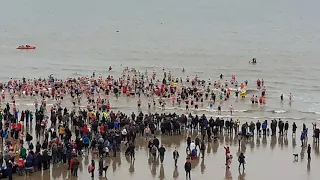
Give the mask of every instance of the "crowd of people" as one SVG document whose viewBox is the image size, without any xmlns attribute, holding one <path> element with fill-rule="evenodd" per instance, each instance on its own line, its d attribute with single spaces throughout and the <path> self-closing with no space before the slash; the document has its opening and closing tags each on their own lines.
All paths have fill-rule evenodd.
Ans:
<svg viewBox="0 0 320 180">
<path fill-rule="evenodd" d="M 262 123 L 258 122 L 245 123 L 241 124 L 239 120 L 208 117 L 204 114 L 200 116 L 189 113 L 184 114 L 168 113 L 144 113 L 139 110 L 138 113 L 126 114 L 122 112 L 113 110 L 109 100 L 110 92 L 113 91 L 114 97 L 118 99 L 121 93 L 125 96 L 138 96 L 138 111 L 141 107 L 141 93 L 149 98 L 148 108 L 151 109 L 151 102 L 156 103 L 154 99 L 158 98 L 158 102 L 164 111 L 166 102 L 165 98 L 172 100 L 172 105 L 181 105 L 181 100 L 185 101 L 186 110 L 189 110 L 189 102 L 196 110 L 206 99 L 212 108 L 216 100 L 214 90 L 219 92 L 220 100 L 224 101 L 229 98 L 231 91 L 227 80 L 224 85 L 216 80 L 211 87 L 211 80 L 207 83 L 196 76 L 192 81 L 188 77 L 185 82 L 173 77 L 170 72 L 165 72 L 162 82 L 155 79 L 156 75 L 154 71 L 149 81 L 148 72 L 142 73 L 136 70 L 130 71 L 127 67 L 123 72 L 123 76 L 117 80 L 110 75 L 104 81 L 101 75 L 95 80 L 95 71 L 91 78 L 86 77 L 70 78 L 64 81 L 55 79 L 51 76 L 47 79 L 21 80 L 11 80 L 7 83 L 1 84 L 0 88 L 2 92 L 1 102 L 5 104 L 0 115 L 1 136 L 4 145 L 3 152 L 0 157 L 0 164 L 5 164 L 7 174 L 12 180 L 12 174 L 16 172 L 20 175 L 48 169 L 51 164 L 63 163 L 67 165 L 73 176 L 77 176 L 81 157 L 91 155 L 92 161 L 88 168 L 88 172 L 94 177 L 96 168 L 94 158 L 99 158 L 98 175 L 102 176 L 108 169 L 108 164 L 104 164 L 103 158 L 120 156 L 121 147 L 126 146 L 125 155 L 135 162 L 136 138 L 145 138 L 148 142 L 149 154 L 155 160 L 158 153 L 162 164 L 163 163 L 166 149 L 156 136 L 159 134 L 172 136 L 187 133 L 187 138 L 185 170 L 187 178 L 190 178 L 192 160 L 199 158 L 204 158 L 204 152 L 206 148 L 206 143 L 211 143 L 222 133 L 233 134 L 239 137 L 239 146 L 241 141 L 246 141 L 255 134 L 264 136 L 269 134 L 269 126 L 271 130 L 271 135 L 275 135 L 278 126 L 280 135 L 286 135 L 289 128 L 288 122 L 272 120 L 270 126 L 267 120 Z M 16 97 L 23 98 L 34 98 L 34 111 L 27 109 L 20 111 L 17 106 Z M 226 148 L 226 167 L 230 168 L 232 157 L 230 151 Z M 172 154 L 176 167 L 180 154 L 176 148 Z M 245 157 L 243 153 L 238 156 L 239 168 L 245 164 Z M 80 108 L 82 101 L 82 96 L 87 96 L 87 108 Z M 309 130 L 303 125 L 302 146 Z M 262 98 L 265 94 L 264 82 L 259 80 L 258 86 L 262 89 Z M 65 95 L 70 95 L 72 104 L 70 107 L 63 106 L 69 98 Z M 237 88 L 238 84 L 234 76 L 232 76 L 231 84 Z M 193 141 L 190 135 L 195 131 L 200 133 Z M 296 133 L 297 126 L 293 122 L 292 127 L 292 133 Z M 47 103 L 50 99 L 56 102 L 48 108 Z M 37 100 L 40 96 L 42 100 L 40 106 Z M 240 84 L 242 89 L 248 82 Z M 315 137 L 319 138 L 319 131 L 316 132 Z M 106 98 L 102 98 L 102 94 L 106 95 Z"/>
<path fill-rule="evenodd" d="M 14 168 L 19 174 L 39 171 L 48 169 L 51 164 L 63 163 L 67 164 L 73 175 L 77 176 L 78 172 L 79 162 L 78 158 L 89 153 L 96 153 L 100 159 L 98 171 L 100 176 L 109 166 L 104 164 L 102 159 L 111 156 L 115 157 L 120 150 L 123 141 L 127 148 L 124 154 L 130 157 L 131 161 L 135 161 L 135 138 L 140 137 L 146 138 L 149 142 L 148 145 L 150 156 L 156 159 L 158 153 L 160 158 L 160 162 L 163 162 L 166 150 L 155 135 L 159 132 L 164 135 L 179 135 L 183 129 L 187 135 L 186 144 L 187 163 L 198 158 L 204 158 L 206 143 L 210 143 L 216 139 L 221 133 L 232 134 L 239 137 L 239 147 L 242 141 L 248 141 L 254 134 L 268 136 L 269 130 L 268 122 L 245 123 L 241 124 L 239 120 L 233 121 L 232 119 L 228 120 L 208 118 L 204 115 L 200 117 L 196 115 L 158 114 L 144 114 L 141 112 L 137 115 L 133 112 L 130 116 L 120 112 L 114 113 L 113 111 L 99 112 L 100 111 L 74 110 L 70 111 L 66 108 L 52 108 L 50 111 L 50 116 L 46 118 L 44 110 L 36 110 L 35 115 L 35 120 L 21 116 L 22 118 L 16 118 L 10 111 L 10 106 L 6 106 L 1 116 L 4 121 L 2 136 L 5 145 L 2 163 L 6 164 L 8 168 L 8 176 L 12 174 Z M 278 127 L 280 136 L 286 135 L 289 127 L 288 122 L 272 120 L 270 127 L 272 136 L 276 134 L 277 125 Z M 232 156 L 226 147 L 226 165 L 230 168 Z M 302 146 L 309 131 L 304 124 L 301 140 Z M 35 140 L 29 132 L 28 126 L 32 126 L 33 121 L 35 121 Z M 179 157 L 179 153 L 176 149 L 173 153 L 173 158 L 176 164 Z M 94 177 L 94 160 L 88 170 Z M 193 131 L 201 133 L 193 141 L 191 135 Z M 244 166 L 244 155 L 241 153 L 239 161 L 242 166 Z M 294 122 L 292 125 L 292 133 L 295 134 L 297 127 Z M 190 170 L 188 165 L 186 165 L 186 170 L 190 175 Z M 32 141 L 36 141 L 35 146 Z"/>
</svg>

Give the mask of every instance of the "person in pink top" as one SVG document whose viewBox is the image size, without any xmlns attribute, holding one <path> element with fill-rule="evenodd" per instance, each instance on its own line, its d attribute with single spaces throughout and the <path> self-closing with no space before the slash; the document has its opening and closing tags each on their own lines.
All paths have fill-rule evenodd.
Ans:
<svg viewBox="0 0 320 180">
<path fill-rule="evenodd" d="M 232 115 L 233 111 L 234 110 L 232 105 L 229 106 L 230 115 Z"/>
</svg>

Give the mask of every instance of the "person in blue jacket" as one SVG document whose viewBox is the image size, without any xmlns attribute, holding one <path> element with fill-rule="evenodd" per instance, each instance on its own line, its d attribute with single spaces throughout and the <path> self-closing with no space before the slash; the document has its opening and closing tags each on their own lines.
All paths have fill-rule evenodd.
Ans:
<svg viewBox="0 0 320 180">
<path fill-rule="evenodd" d="M 301 143 L 301 147 L 305 146 L 304 145 L 304 141 L 306 136 L 305 137 L 305 132 L 303 131 L 301 131 L 300 139 Z"/>
<path fill-rule="evenodd" d="M 88 136 L 85 136 L 83 139 L 83 143 L 86 151 L 87 151 L 89 146 L 90 140 Z"/>
<path fill-rule="evenodd" d="M 116 119 L 113 124 L 114 128 L 114 129 L 118 129 L 119 127 L 119 123 Z"/>
<path fill-rule="evenodd" d="M 29 152 L 28 157 L 27 155 L 25 166 L 26 174 L 29 174 L 29 176 L 34 166 L 35 161 L 34 154 Z"/>
<path fill-rule="evenodd" d="M 267 125 L 267 121 L 265 120 L 262 125 L 263 135 L 266 135 Z"/>
<path fill-rule="evenodd" d="M 305 128 L 307 129 L 303 129 L 305 130 L 303 131 L 306 139 L 308 136 L 308 128 Z"/>
</svg>

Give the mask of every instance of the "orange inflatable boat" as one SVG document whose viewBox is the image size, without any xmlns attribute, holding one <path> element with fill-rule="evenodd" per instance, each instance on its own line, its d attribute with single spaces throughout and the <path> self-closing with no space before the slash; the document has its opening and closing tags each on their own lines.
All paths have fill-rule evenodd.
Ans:
<svg viewBox="0 0 320 180">
<path fill-rule="evenodd" d="M 36 46 L 26 45 L 25 46 L 23 45 L 19 46 L 15 49 L 36 49 Z"/>
</svg>

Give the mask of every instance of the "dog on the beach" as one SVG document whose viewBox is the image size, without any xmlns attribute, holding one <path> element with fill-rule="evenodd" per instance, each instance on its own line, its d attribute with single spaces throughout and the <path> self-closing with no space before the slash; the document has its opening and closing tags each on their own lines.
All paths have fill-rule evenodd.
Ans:
<svg viewBox="0 0 320 180">
<path fill-rule="evenodd" d="M 294 158 L 294 161 L 297 162 L 298 160 L 298 154 L 293 154 Z"/>
</svg>

